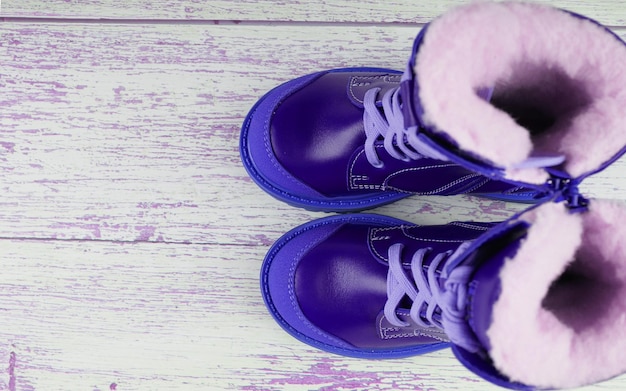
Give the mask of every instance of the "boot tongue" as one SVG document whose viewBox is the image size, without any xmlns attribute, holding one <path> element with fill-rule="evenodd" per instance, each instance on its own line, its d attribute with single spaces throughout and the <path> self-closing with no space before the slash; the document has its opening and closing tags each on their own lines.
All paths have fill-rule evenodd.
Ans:
<svg viewBox="0 0 626 391">
<path fill-rule="evenodd" d="M 483 87 L 485 88 L 480 88 L 476 90 L 476 94 L 485 101 L 490 102 L 493 94 L 494 88 L 492 87 Z"/>
<path fill-rule="evenodd" d="M 539 168 L 555 167 L 560 165 L 565 162 L 566 158 L 564 154 L 542 154 L 534 153 L 523 161 L 509 168 L 516 169 Z M 491 102 L 492 96 L 493 98 L 494 87 L 484 87 L 476 89 L 476 95 L 487 102 Z"/>
<path fill-rule="evenodd" d="M 527 228 L 525 224 L 521 224 L 500 236 L 489 241 L 473 253 L 467 261 L 477 264 L 474 274 L 470 278 L 468 284 L 468 303 L 467 312 L 470 327 L 485 350 L 489 351 L 491 347 L 487 333 L 492 321 L 492 307 L 499 297 L 501 291 L 499 275 L 506 260 L 515 256 L 526 233 Z"/>
<path fill-rule="evenodd" d="M 482 239 L 476 250 L 459 262 L 459 269 L 466 267 L 469 272 L 469 278 L 466 282 L 467 292 L 463 300 L 465 307 L 463 319 L 467 322 L 468 332 L 473 333 L 473 337 L 468 342 L 461 339 L 453 341 L 452 350 L 459 361 L 472 372 L 494 384 L 513 389 L 522 390 L 528 390 L 533 389 L 525 385 L 511 381 L 495 368 L 489 356 L 491 346 L 487 333 L 492 321 L 493 306 L 498 299 L 501 292 L 500 279 L 500 272 L 506 261 L 514 257 L 526 235 L 529 225 L 523 221 L 503 230 L 493 229 L 499 232 L 490 237 Z"/>
</svg>

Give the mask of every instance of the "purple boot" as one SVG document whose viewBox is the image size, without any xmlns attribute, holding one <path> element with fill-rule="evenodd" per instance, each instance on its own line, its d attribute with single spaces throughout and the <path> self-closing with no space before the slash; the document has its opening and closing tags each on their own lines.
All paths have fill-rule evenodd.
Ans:
<svg viewBox="0 0 626 391">
<path fill-rule="evenodd" d="M 454 9 L 423 28 L 417 37 L 405 72 L 371 68 L 336 69 L 305 76 L 288 82 L 267 93 L 253 108 L 243 124 L 240 149 L 244 165 L 254 180 L 270 194 L 292 205 L 314 210 L 335 211 L 362 210 L 398 200 L 411 194 L 432 195 L 474 194 L 510 201 L 535 202 L 558 196 L 562 191 L 563 181 L 577 184 L 585 177 L 604 168 L 623 153 L 626 142 L 626 123 L 623 119 L 626 101 L 626 46 L 617 36 L 595 22 L 568 12 L 540 5 L 523 3 L 479 3 Z"/>
<path fill-rule="evenodd" d="M 476 374 L 497 385 L 515 389 L 575 387 L 602 381 L 626 372 L 626 251 L 625 234 L 626 208 L 606 201 L 592 200 L 584 213 L 573 213 L 566 203 L 546 203 L 506 222 L 495 224 L 457 222 L 442 226 L 418 226 L 392 218 L 368 214 L 334 216 L 310 222 L 287 233 L 270 249 L 260 272 L 264 300 L 275 319 L 289 334 L 310 345 L 336 354 L 366 358 L 389 358 L 416 355 L 451 346 L 459 361 Z"/>
</svg>

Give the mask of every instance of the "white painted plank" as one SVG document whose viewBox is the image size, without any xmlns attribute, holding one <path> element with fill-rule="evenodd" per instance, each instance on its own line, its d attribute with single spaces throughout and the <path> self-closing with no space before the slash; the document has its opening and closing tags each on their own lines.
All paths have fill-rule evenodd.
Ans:
<svg viewBox="0 0 626 391">
<path fill-rule="evenodd" d="M 282 331 L 267 312 L 260 297 L 258 282 L 260 262 L 267 248 L 263 246 L 194 245 L 145 243 L 132 244 L 99 242 L 0 240 L 0 268 L 3 282 L 0 286 L 0 368 L 11 368 L 0 372 L 0 390 L 109 390 L 113 383 L 122 391 L 147 390 L 359 390 L 495 390 L 499 389 L 477 378 L 457 363 L 450 352 L 444 351 L 419 357 L 386 361 L 348 359 L 318 351 L 297 341 Z M 626 375 L 586 390 L 617 390 L 626 388 Z"/>
<path fill-rule="evenodd" d="M 259 26 L 39 24 L 5 23 L 0 26 L 0 51 L 4 52 L 0 74 L 0 171 L 2 175 L 0 205 L 0 237 L 8 237 L 249 244 L 268 244 L 292 226 L 322 215 L 292 208 L 272 199 L 254 185 L 241 166 L 238 153 L 239 128 L 247 111 L 262 94 L 279 83 L 299 75 L 327 68 L 358 65 L 402 68 L 417 29 L 408 27 L 318 26 Z M 465 197 L 424 197 L 400 202 L 380 209 L 382 213 L 427 223 L 444 222 L 453 219 L 503 219 L 522 206 Z M 606 175 L 591 182 L 590 191 L 597 196 L 626 200 L 626 173 L 620 160 Z"/>
<path fill-rule="evenodd" d="M 223 0 L 200 1 L 190 0 L 132 0 L 115 2 L 108 0 L 3 0 L 2 15 L 8 17 L 38 17 L 96 19 L 166 20 L 275 21 L 331 22 L 387 23 L 426 23 L 455 5 L 467 3 L 467 0 L 429 0 L 425 1 L 397 0 L 382 1 L 372 0 L 300 0 L 287 2 L 278 0 L 239 0 L 235 1 Z M 584 0 L 539 0 L 538 2 L 564 8 L 596 19 L 611 26 L 624 26 L 626 22 L 626 5 L 623 1 L 605 0 L 592 1 Z"/>
</svg>

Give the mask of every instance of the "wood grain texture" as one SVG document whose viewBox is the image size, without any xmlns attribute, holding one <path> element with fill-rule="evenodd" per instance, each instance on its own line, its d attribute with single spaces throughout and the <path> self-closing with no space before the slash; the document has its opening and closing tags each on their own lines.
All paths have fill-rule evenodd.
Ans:
<svg viewBox="0 0 626 391">
<path fill-rule="evenodd" d="M 291 338 L 272 320 L 260 298 L 258 272 L 268 246 L 289 229 L 324 214 L 291 208 L 263 193 L 248 177 L 238 158 L 239 128 L 247 111 L 265 91 L 291 78 L 321 69 L 350 66 L 375 66 L 402 69 L 419 26 L 458 1 L 294 1 L 208 1 L 2 0 L 0 30 L 0 319 L 0 390 L 120 390 L 498 390 L 461 367 L 448 350 L 405 360 L 375 361 L 349 359 L 320 352 Z M 412 197 L 373 211 L 423 224 L 445 223 L 451 220 L 500 221 L 527 206 L 462 196 L 458 197 Z M 596 197 L 626 200 L 626 158 L 584 182 L 583 192 Z M 619 35 L 626 38 L 626 9 L 620 1 L 550 1 L 616 26 Z M 626 375 L 583 390 L 626 390 Z M 129 19 L 120 23 L 102 22 L 98 19 Z M 254 23 L 220 23 L 237 19 Z"/>
<path fill-rule="evenodd" d="M 463 0 L 422 1 L 406 0 L 379 1 L 375 0 L 299 0 L 286 2 L 279 0 L 239 0 L 235 1 L 223 0 L 200 1 L 196 0 L 133 0 L 114 2 L 107 0 L 3 0 L 2 16 L 11 17 L 77 18 L 82 19 L 177 20 L 240 21 L 325 22 L 390 23 L 425 23 L 454 6 L 468 2 Z M 564 8 L 596 19 L 602 23 L 612 26 L 623 26 L 626 20 L 626 3 L 622 0 L 600 0 L 596 1 L 578 0 L 541 0 L 537 2 Z"/>
</svg>

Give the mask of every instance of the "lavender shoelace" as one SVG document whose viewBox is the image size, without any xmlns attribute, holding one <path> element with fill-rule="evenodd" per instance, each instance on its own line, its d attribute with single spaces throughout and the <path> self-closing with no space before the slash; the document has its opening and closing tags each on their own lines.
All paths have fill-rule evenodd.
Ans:
<svg viewBox="0 0 626 391">
<path fill-rule="evenodd" d="M 466 266 L 461 266 L 454 269 L 442 287 L 439 274 L 441 270 L 445 270 L 446 263 L 465 251 L 471 242 L 464 242 L 454 251 L 447 251 L 436 255 L 432 260 L 424 273 L 424 261 L 431 248 L 423 248 L 415 252 L 411 261 L 411 277 L 407 276 L 402 264 L 401 255 L 404 246 L 400 244 L 392 245 L 388 251 L 389 267 L 387 279 L 387 300 L 384 307 L 384 316 L 393 325 L 397 327 L 408 327 L 408 323 L 398 318 L 396 311 L 404 297 L 408 296 L 412 301 L 409 316 L 419 326 L 425 328 L 438 328 L 443 330 L 453 343 L 463 347 L 470 351 L 476 351 L 480 349 L 480 345 L 466 321 L 467 289 L 467 282 L 474 268 Z M 441 320 L 437 319 L 437 308 L 441 310 Z"/>
<path fill-rule="evenodd" d="M 378 169 L 384 165 L 377 155 L 375 144 L 382 136 L 384 140 L 384 147 L 391 156 L 399 160 L 408 161 L 427 157 L 444 161 L 448 160 L 445 156 L 434 150 L 417 137 L 417 127 L 405 128 L 400 95 L 400 87 L 388 91 L 381 97 L 382 114 L 377 100 L 381 88 L 372 88 L 365 93 L 363 101 L 364 109 L 363 120 L 366 137 L 365 146 L 365 152 L 368 162 Z"/>
</svg>

